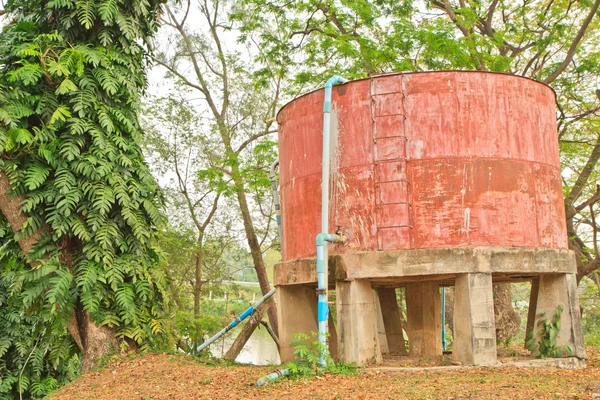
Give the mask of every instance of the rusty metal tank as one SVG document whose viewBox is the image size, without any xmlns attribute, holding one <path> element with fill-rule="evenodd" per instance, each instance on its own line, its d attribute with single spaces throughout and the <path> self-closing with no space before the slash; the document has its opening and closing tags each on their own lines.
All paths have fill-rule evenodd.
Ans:
<svg viewBox="0 0 600 400">
<path fill-rule="evenodd" d="M 331 246 L 330 254 L 352 252 L 471 246 L 499 246 L 567 248 L 567 243 L 558 150 L 554 92 L 550 87 L 530 79 L 504 74 L 462 71 L 388 74 L 333 87 L 331 132 L 330 232 L 335 232 L 338 226 L 350 238 L 346 246 Z M 289 103 L 278 113 L 283 261 L 315 257 L 315 237 L 320 230 L 321 164 L 323 105 L 324 90 L 316 90 Z"/>
</svg>

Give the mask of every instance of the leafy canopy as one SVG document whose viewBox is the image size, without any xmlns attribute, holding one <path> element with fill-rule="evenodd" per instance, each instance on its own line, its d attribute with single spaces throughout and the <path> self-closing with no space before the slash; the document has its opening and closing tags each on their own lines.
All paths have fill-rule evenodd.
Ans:
<svg viewBox="0 0 600 400">
<path fill-rule="evenodd" d="M 4 272 L 10 276 L 9 304 L 21 304 L 19 318 L 26 322 L 26 315 L 37 315 L 54 335 L 65 331 L 65 324 L 76 306 L 88 312 L 97 325 L 106 325 L 115 329 L 117 337 L 143 344 L 149 336 L 161 330 L 156 318 L 162 308 L 164 279 L 158 263 L 159 254 L 154 245 L 155 227 L 161 218 L 162 201 L 159 190 L 147 167 L 138 143 L 141 133 L 137 117 L 141 94 L 145 88 L 146 43 L 157 27 L 156 21 L 161 5 L 161 0 L 86 0 L 11 0 L 5 6 L 10 21 L 0 34 L 0 173 L 6 175 L 12 187 L 12 198 L 22 197 L 21 212 L 29 217 L 15 236 L 16 241 L 32 235 L 39 240 L 27 256 L 31 267 L 26 267 L 14 257 L 0 262 Z M 0 232 L 0 246 L 10 241 L 10 230 L 5 229 Z M 46 348 L 49 332 L 40 339 L 39 349 Z M 10 357 L 11 349 L 2 353 L 3 361 L 14 362 Z"/>
</svg>

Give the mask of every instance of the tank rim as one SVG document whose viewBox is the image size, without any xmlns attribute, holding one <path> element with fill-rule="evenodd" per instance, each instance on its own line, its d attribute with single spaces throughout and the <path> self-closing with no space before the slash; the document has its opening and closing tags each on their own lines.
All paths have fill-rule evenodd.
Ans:
<svg viewBox="0 0 600 400">
<path fill-rule="evenodd" d="M 430 71 L 417 71 L 395 72 L 376 74 L 366 78 L 351 80 L 344 84 L 368 80 L 378 77 L 388 76 L 407 75 L 445 73 L 449 72 L 466 73 L 493 74 L 496 75 L 501 75 L 524 79 L 543 85 L 550 89 L 554 95 L 556 103 L 557 96 L 556 92 L 550 85 L 532 78 L 503 72 L 468 70 L 434 70 Z M 279 125 L 279 117 L 284 108 L 299 99 L 320 91 L 325 89 L 322 87 L 304 93 L 281 106 L 275 117 Z"/>
</svg>

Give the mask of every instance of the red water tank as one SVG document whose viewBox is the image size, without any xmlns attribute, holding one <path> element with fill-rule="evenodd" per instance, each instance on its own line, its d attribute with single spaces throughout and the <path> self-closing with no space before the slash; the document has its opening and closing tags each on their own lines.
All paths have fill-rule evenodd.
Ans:
<svg viewBox="0 0 600 400">
<path fill-rule="evenodd" d="M 503 74 L 465 71 L 388 74 L 333 87 L 331 136 L 330 232 L 335 232 L 338 226 L 350 238 L 346 246 L 330 246 L 330 253 L 466 246 L 510 246 L 567 248 L 567 240 L 558 150 L 554 91 L 546 85 L 526 78 Z M 289 103 L 278 113 L 283 261 L 315 256 L 315 237 L 320 230 L 321 166 L 322 148 L 323 90 L 316 90 Z"/>
</svg>

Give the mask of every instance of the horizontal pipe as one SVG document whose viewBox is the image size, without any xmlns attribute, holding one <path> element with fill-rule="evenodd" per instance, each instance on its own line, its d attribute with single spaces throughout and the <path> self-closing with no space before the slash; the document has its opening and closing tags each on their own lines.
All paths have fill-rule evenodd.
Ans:
<svg viewBox="0 0 600 400">
<path fill-rule="evenodd" d="M 238 325 L 242 321 L 253 314 L 257 308 L 261 305 L 275 293 L 276 289 L 274 288 L 268 292 L 268 293 L 247 309 L 238 317 L 227 326 L 220 331 L 201 345 L 198 347 L 197 351 L 201 351 L 207 347 L 219 338 L 232 329 Z"/>
</svg>

